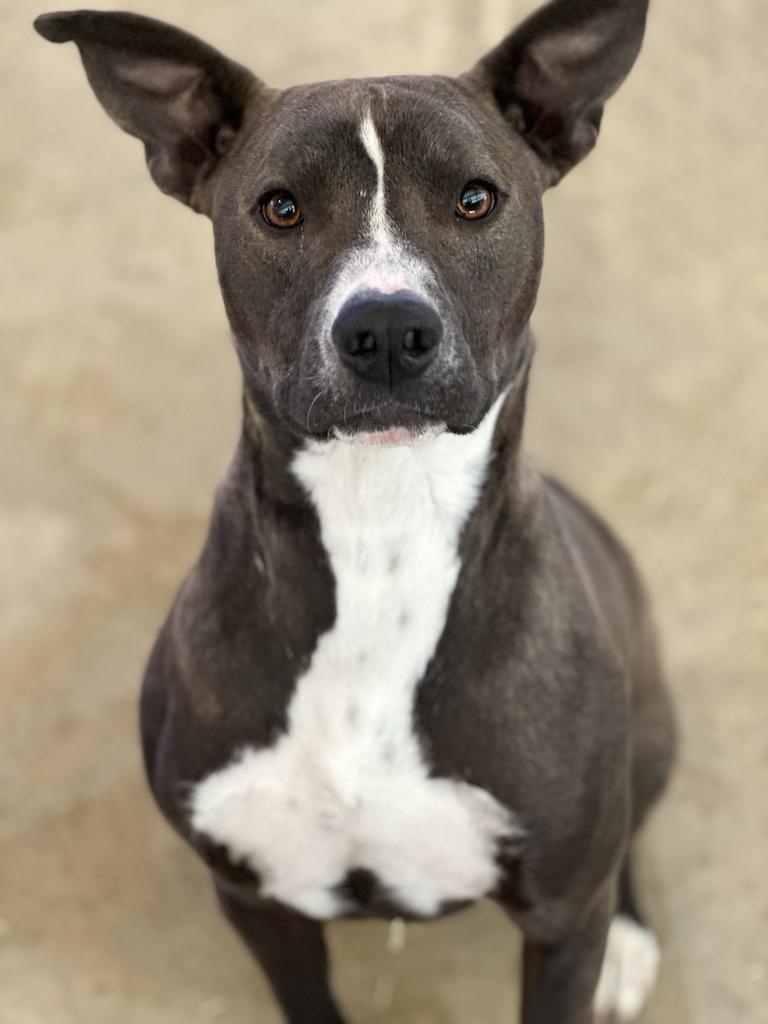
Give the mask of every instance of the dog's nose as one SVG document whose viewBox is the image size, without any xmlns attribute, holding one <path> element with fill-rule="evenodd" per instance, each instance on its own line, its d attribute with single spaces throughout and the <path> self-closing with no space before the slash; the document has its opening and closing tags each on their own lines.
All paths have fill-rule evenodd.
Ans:
<svg viewBox="0 0 768 1024">
<path fill-rule="evenodd" d="M 415 377 L 426 369 L 436 356 L 443 332 L 440 317 L 432 305 L 413 292 L 402 291 L 391 294 L 369 292 L 348 299 L 340 310 L 332 327 L 332 339 L 343 363 L 362 377 L 391 387 L 407 378 Z"/>
</svg>

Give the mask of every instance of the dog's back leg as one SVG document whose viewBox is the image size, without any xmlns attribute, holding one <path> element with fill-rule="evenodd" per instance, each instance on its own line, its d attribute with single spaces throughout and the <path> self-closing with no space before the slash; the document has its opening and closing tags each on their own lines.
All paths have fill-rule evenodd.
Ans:
<svg viewBox="0 0 768 1024">
<path fill-rule="evenodd" d="M 647 815 L 666 789 L 673 768 L 677 744 L 677 726 L 674 710 L 660 661 L 656 633 L 648 605 L 644 599 L 639 611 L 639 625 L 636 648 L 633 653 L 631 673 L 633 678 L 631 717 L 632 721 L 632 753 L 631 786 L 632 809 L 630 830 L 633 836 L 642 825 Z"/>
<path fill-rule="evenodd" d="M 672 706 L 663 683 L 650 621 L 646 619 L 647 639 L 638 668 L 633 713 L 632 816 L 632 837 L 618 876 L 617 912 L 611 924 L 605 956 L 595 999 L 598 1022 L 628 1022 L 638 1017 L 656 983 L 660 960 L 660 949 L 654 932 L 646 923 L 636 892 L 632 867 L 634 837 L 651 809 L 665 789 L 672 767 L 676 742 L 676 730 Z"/>
<path fill-rule="evenodd" d="M 593 1024 L 592 995 L 599 972 L 614 901 L 610 887 L 606 886 L 586 916 L 578 924 L 575 930 L 558 942 L 542 944 L 526 937 L 523 954 L 522 1024 Z"/>
<path fill-rule="evenodd" d="M 216 885 L 216 892 L 225 915 L 264 970 L 274 994 L 289 1024 L 344 1024 L 330 989 L 328 956 L 321 924 L 289 909 L 274 903 L 250 903 L 239 899 L 222 885 Z"/>
<path fill-rule="evenodd" d="M 611 923 L 602 969 L 595 997 L 595 1009 L 598 1022 L 623 1024 L 633 1020 L 639 1015 L 655 985 L 660 961 L 660 950 L 654 933 L 645 923 L 637 902 L 632 874 L 631 854 L 628 850 L 619 875 L 617 912 Z"/>
</svg>

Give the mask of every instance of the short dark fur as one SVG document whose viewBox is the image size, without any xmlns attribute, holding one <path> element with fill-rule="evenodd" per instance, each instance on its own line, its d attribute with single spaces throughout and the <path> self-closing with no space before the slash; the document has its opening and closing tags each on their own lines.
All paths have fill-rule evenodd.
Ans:
<svg viewBox="0 0 768 1024">
<path fill-rule="evenodd" d="M 210 864 L 224 912 L 258 957 L 291 1024 L 339 1024 L 320 924 L 259 897 L 259 877 L 190 829 L 185 804 L 187 787 L 226 763 L 238 747 L 271 745 L 284 729 L 287 704 L 321 634 L 335 622 L 335 586 L 313 508 L 288 467 L 303 438 L 324 438 L 338 425 L 377 429 L 443 419 L 455 433 L 475 428 L 503 388 L 513 385 L 496 430 L 489 476 L 462 538 L 462 567 L 441 640 L 417 692 L 416 723 L 432 771 L 484 787 L 524 823 L 527 839 L 498 852 L 504 871 L 496 897 L 525 932 L 523 1024 L 585 1024 L 592 1019 L 591 1000 L 615 903 L 635 914 L 627 853 L 630 838 L 665 785 L 674 749 L 673 719 L 661 678 L 647 604 L 629 556 L 601 521 L 559 485 L 539 477 L 521 455 L 520 444 L 532 344 L 528 328 L 544 253 L 540 194 L 592 149 L 606 100 L 629 72 L 642 40 L 647 0 L 557 0 L 538 11 L 466 76 L 333 82 L 276 92 L 198 40 L 176 29 L 130 14 L 79 12 L 44 15 L 35 24 L 46 39 L 78 43 L 93 89 L 110 116 L 145 143 L 150 172 L 161 189 L 212 217 L 222 292 L 243 370 L 245 422 L 236 454 L 217 495 L 208 538 L 157 640 L 146 674 L 140 716 L 150 785 L 165 815 Z M 321 300 L 359 228 L 357 207 L 344 199 L 372 183 L 372 168 L 356 129 L 370 104 L 387 153 L 387 174 L 409 185 L 388 195 L 394 221 L 407 225 L 410 243 L 440 269 L 432 294 L 455 358 L 439 358 L 383 401 L 377 384 L 345 371 L 322 393 L 316 388 L 316 327 Z M 308 222 L 301 238 L 272 230 L 253 214 L 260 197 L 276 187 L 301 195 Z M 461 185 L 475 178 L 494 181 L 501 197 L 495 212 L 483 225 L 457 222 L 451 215 Z M 339 883 L 371 912 L 398 914 L 366 872 L 353 873 Z"/>
</svg>

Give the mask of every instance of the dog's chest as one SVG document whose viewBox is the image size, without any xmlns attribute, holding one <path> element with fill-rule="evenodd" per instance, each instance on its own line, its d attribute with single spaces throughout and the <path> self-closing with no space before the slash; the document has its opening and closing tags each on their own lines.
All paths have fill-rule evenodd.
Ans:
<svg viewBox="0 0 768 1024">
<path fill-rule="evenodd" d="M 336 585 L 336 617 L 333 627 L 321 637 L 306 673 L 299 679 L 288 710 L 288 730 L 271 749 L 238 751 L 228 766 L 208 777 L 194 790 L 192 823 L 258 872 L 264 893 L 319 919 L 357 910 L 344 880 L 359 869 L 374 877 L 378 897 L 415 914 L 431 915 L 447 902 L 477 899 L 489 891 L 497 880 L 496 854 L 499 841 L 515 831 L 512 816 L 485 791 L 460 781 L 431 778 L 413 726 L 415 692 L 441 634 L 459 570 L 458 537 L 484 476 L 486 449 L 473 438 L 439 438 L 415 448 L 368 451 L 337 442 L 307 451 L 296 460 L 295 470 L 315 501 Z M 456 446 L 463 457 L 457 474 Z"/>
</svg>

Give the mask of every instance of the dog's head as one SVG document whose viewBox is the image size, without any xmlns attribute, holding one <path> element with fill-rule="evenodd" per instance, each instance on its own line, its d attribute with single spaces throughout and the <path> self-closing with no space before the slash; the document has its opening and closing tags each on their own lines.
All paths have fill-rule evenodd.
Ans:
<svg viewBox="0 0 768 1024">
<path fill-rule="evenodd" d="M 541 194 L 588 153 L 596 140 L 604 103 L 626 76 L 640 48 L 648 0 L 555 0 L 533 15 L 462 77 L 405 77 L 333 82 L 275 91 L 198 39 L 154 20 L 123 13 L 79 12 L 43 15 L 34 24 L 46 39 L 77 42 L 94 92 L 115 122 L 144 142 L 149 170 L 160 189 L 212 217 L 220 282 L 244 375 L 246 393 L 262 412 L 303 437 L 407 442 L 427 430 L 471 431 L 511 380 L 537 293 L 543 250 Z"/>
</svg>

